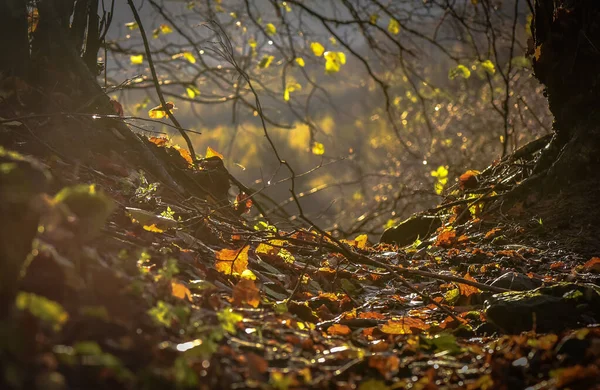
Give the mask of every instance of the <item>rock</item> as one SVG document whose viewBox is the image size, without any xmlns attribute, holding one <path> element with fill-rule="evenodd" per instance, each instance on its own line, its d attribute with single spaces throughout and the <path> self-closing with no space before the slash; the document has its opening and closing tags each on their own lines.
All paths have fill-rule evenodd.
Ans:
<svg viewBox="0 0 600 390">
<path fill-rule="evenodd" d="M 542 281 L 534 278 L 530 278 L 526 275 L 520 273 L 512 272 L 508 272 L 495 279 L 491 284 L 491 286 L 499 287 L 509 289 L 515 291 L 529 291 L 542 286 Z"/>
<path fill-rule="evenodd" d="M 380 241 L 381 243 L 396 244 L 399 246 L 404 246 L 412 244 L 417 238 L 423 240 L 438 229 L 443 224 L 440 218 L 435 216 L 421 215 L 414 215 L 394 227 L 387 229 L 382 235 Z"/>
<path fill-rule="evenodd" d="M 514 334 L 535 329 L 539 332 L 557 332 L 569 327 L 584 326 L 592 321 L 597 322 L 600 318 L 600 287 L 591 284 L 561 283 L 553 286 L 542 287 L 529 291 L 515 291 L 496 294 L 484 302 L 486 319 L 504 332 Z"/>
</svg>

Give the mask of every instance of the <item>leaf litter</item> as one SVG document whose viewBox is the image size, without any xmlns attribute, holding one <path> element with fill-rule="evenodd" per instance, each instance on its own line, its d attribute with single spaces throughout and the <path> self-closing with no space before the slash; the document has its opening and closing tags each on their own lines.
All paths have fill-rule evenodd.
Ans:
<svg viewBox="0 0 600 390">
<path fill-rule="evenodd" d="M 16 300 L 16 311 L 2 329 L 13 341 L 2 348 L 16 358 L 5 367 L 12 385 L 27 386 L 26 374 L 46 388 L 63 383 L 82 388 L 100 384 L 114 388 L 261 388 L 284 389 L 316 388 L 357 389 L 440 388 L 492 389 L 501 388 L 584 388 L 596 385 L 600 369 L 598 293 L 598 257 L 541 245 L 552 234 L 537 214 L 538 199 L 528 205 L 514 203 L 506 214 L 493 210 L 500 195 L 513 189 L 523 174 L 506 159 L 482 172 L 469 171 L 460 177 L 459 185 L 441 206 L 428 212 L 444 222 L 430 236 L 418 238 L 414 244 L 400 247 L 392 243 L 370 244 L 366 235 L 336 242 L 314 230 L 283 231 L 253 222 L 246 214 L 253 205 L 248 194 L 240 195 L 234 204 L 223 198 L 223 191 L 208 187 L 205 197 L 187 201 L 160 185 L 152 187 L 149 181 L 90 171 L 80 175 L 63 193 L 88 192 L 76 216 L 47 205 Z M 514 309 L 512 301 L 547 299 L 556 304 L 577 304 L 571 322 L 541 331 L 546 308 L 525 312 Z M 182 171 L 221 169 L 222 164 L 195 167 L 177 150 L 171 153 L 167 142 L 156 139 L 152 143 L 172 159 L 178 159 Z M 101 203 L 106 196 L 119 201 L 111 215 L 86 210 L 85 204 Z M 63 170 L 53 169 L 53 175 L 67 183 L 69 165 L 64 163 Z M 81 183 L 97 183 L 100 199 L 89 194 L 91 187 L 75 187 Z M 514 315 L 510 330 L 499 318 Z M 534 316 L 529 323 L 515 320 Z M 210 157 L 224 158 L 209 149 Z M 79 231 L 77 221 L 87 227 Z"/>
</svg>

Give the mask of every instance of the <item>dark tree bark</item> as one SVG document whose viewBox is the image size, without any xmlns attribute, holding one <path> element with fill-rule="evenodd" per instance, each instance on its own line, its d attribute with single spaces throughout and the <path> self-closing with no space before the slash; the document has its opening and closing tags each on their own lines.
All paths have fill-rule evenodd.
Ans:
<svg viewBox="0 0 600 390">
<path fill-rule="evenodd" d="M 29 51 L 28 28 L 26 4 L 24 0 L 2 0 L 0 3 L 0 48 L 2 48 L 2 54 L 0 54 L 0 72 L 5 76 L 9 76 L 13 75 L 21 77 L 26 76 L 29 66 Z"/>
<path fill-rule="evenodd" d="M 555 136 L 538 164 L 537 171 L 541 172 L 550 167 L 547 177 L 552 185 L 562 185 L 585 178 L 596 176 L 600 162 L 600 2 L 596 0 L 536 0 L 535 5 L 535 15 L 532 26 L 535 48 L 533 63 L 536 77 L 545 85 L 550 108 L 555 118 L 554 128 Z"/>
</svg>

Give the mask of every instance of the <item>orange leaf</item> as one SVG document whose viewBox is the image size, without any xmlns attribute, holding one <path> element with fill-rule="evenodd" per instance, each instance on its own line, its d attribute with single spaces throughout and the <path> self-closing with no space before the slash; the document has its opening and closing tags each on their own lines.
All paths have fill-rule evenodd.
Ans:
<svg viewBox="0 0 600 390">
<path fill-rule="evenodd" d="M 459 177 L 459 187 L 462 189 L 471 189 L 476 188 L 478 184 L 478 180 L 477 175 L 481 172 L 474 170 L 469 170 L 463 174 Z"/>
<path fill-rule="evenodd" d="M 556 261 L 558 262 L 553 262 L 550 266 L 551 269 L 553 270 L 557 270 L 561 269 L 565 267 L 565 263 L 562 261 Z"/>
<path fill-rule="evenodd" d="M 205 156 L 205 158 L 215 157 L 219 157 L 222 161 L 224 158 L 224 156 L 220 153 L 208 146 L 207 149 Z"/>
<path fill-rule="evenodd" d="M 600 273 L 600 258 L 598 257 L 594 257 L 588 261 L 584 264 L 584 269 L 588 272 L 596 273 Z"/>
<path fill-rule="evenodd" d="M 190 153 L 187 149 L 177 148 L 176 148 L 181 156 L 189 165 L 193 165 L 194 163 L 194 162 Z"/>
<path fill-rule="evenodd" d="M 339 324 L 334 324 L 327 329 L 327 333 L 330 335 L 338 335 L 345 336 L 350 334 L 351 330 L 348 326 Z"/>
<path fill-rule="evenodd" d="M 156 233 L 161 233 L 165 231 L 159 228 L 158 228 L 156 224 L 153 224 L 149 225 L 143 225 L 143 228 L 144 230 Z"/>
<path fill-rule="evenodd" d="M 406 317 L 399 320 L 390 320 L 385 324 L 381 325 L 381 331 L 387 334 L 393 334 L 397 335 L 402 334 L 407 334 L 420 333 L 420 331 L 428 329 L 430 327 L 422 319 Z"/>
<path fill-rule="evenodd" d="M 259 290 L 256 286 L 254 281 L 249 279 L 241 279 L 236 285 L 233 290 L 233 299 L 232 301 L 233 305 L 239 307 L 247 304 L 255 308 L 260 304 L 260 294 Z"/>
<path fill-rule="evenodd" d="M 234 273 L 234 272 L 240 274 L 247 269 L 248 261 L 248 254 L 249 246 L 247 245 L 242 248 L 238 250 L 224 249 L 216 253 L 216 258 L 215 267 L 218 271 L 228 275 Z"/>
<path fill-rule="evenodd" d="M 453 229 L 449 231 L 444 231 L 439 234 L 436 241 L 435 245 L 441 247 L 446 248 L 451 247 L 454 242 L 456 237 L 456 233 Z"/>
<path fill-rule="evenodd" d="M 385 319 L 385 317 L 383 314 L 376 312 L 362 312 L 364 313 L 360 313 L 358 317 L 362 319 Z"/>
<path fill-rule="evenodd" d="M 169 140 L 165 137 L 149 137 L 149 141 L 160 147 L 165 147 Z"/>
<path fill-rule="evenodd" d="M 481 292 L 481 290 L 476 287 L 461 283 L 458 284 L 458 285 L 461 296 L 467 297 L 467 298 L 474 294 Z M 464 279 L 476 282 L 476 280 L 471 276 L 470 276 L 468 272 L 464 277 Z"/>
<path fill-rule="evenodd" d="M 171 292 L 172 296 L 183 300 L 187 299 L 189 301 L 193 300 L 192 299 L 191 292 L 186 286 L 181 283 L 176 281 L 172 281 L 171 283 L 171 287 L 172 291 Z"/>
</svg>

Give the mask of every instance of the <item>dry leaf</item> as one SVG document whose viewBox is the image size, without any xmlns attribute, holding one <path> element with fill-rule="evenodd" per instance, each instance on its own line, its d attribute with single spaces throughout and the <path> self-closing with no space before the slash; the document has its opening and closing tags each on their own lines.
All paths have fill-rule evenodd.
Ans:
<svg viewBox="0 0 600 390">
<path fill-rule="evenodd" d="M 407 334 L 420 333 L 420 331 L 428 329 L 430 327 L 422 319 L 406 317 L 399 320 L 390 320 L 385 324 L 380 327 L 381 331 L 387 334 Z"/>
<path fill-rule="evenodd" d="M 222 161 L 224 158 L 224 156 L 220 153 L 208 146 L 207 149 L 205 156 L 205 158 L 215 157 L 219 157 Z"/>
<path fill-rule="evenodd" d="M 458 284 L 458 285 L 461 296 L 467 297 L 467 298 L 474 294 L 481 292 L 481 290 L 476 287 L 461 283 Z M 470 276 L 468 272 L 464 277 L 464 279 L 476 282 L 476 280 L 471 276 Z"/>
<path fill-rule="evenodd" d="M 224 249 L 216 253 L 216 258 L 215 267 L 218 271 L 228 275 L 234 273 L 242 274 L 247 268 L 248 262 L 248 254 L 249 246 L 247 245 L 238 250 Z"/>
<path fill-rule="evenodd" d="M 330 335 L 339 335 L 343 336 L 351 334 L 351 330 L 348 326 L 339 324 L 334 324 L 327 329 L 327 333 Z"/>
<path fill-rule="evenodd" d="M 232 298 L 232 302 L 234 306 L 240 307 L 247 304 L 255 308 L 260 304 L 260 294 L 259 290 L 256 286 L 254 280 L 246 279 L 241 279 L 236 285 L 233 290 Z"/>
<path fill-rule="evenodd" d="M 176 281 L 172 281 L 171 284 L 171 290 L 172 296 L 183 300 L 187 299 L 189 301 L 193 300 L 192 299 L 191 292 L 186 286 L 181 283 Z"/>
</svg>

